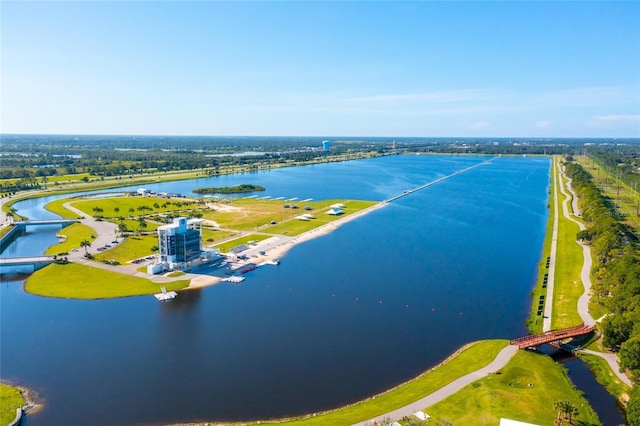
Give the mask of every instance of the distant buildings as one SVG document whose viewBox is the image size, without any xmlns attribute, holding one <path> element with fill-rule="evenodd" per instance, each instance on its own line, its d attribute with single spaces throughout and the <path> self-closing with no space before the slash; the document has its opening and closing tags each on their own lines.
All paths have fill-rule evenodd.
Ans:
<svg viewBox="0 0 640 426">
<path fill-rule="evenodd" d="M 323 151 L 329 151 L 330 149 L 330 142 L 327 140 L 326 140 L 322 142 L 322 147 Z"/>
<path fill-rule="evenodd" d="M 184 217 L 174 218 L 174 220 L 172 224 L 157 227 L 158 237 L 158 243 L 160 263 L 164 265 L 165 269 L 184 269 L 194 266 L 194 261 L 199 261 L 202 251 L 201 240 L 202 242 L 201 229 L 202 219 L 188 219 Z"/>
</svg>

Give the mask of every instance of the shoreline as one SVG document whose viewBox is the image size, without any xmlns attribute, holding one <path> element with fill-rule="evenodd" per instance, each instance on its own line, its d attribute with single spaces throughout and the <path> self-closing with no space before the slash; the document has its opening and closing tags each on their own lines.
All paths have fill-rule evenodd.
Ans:
<svg viewBox="0 0 640 426">
<path fill-rule="evenodd" d="M 7 381 L 0 381 L 1 384 L 17 389 L 19 391 L 25 402 L 21 409 L 24 415 L 29 413 L 33 413 L 37 412 L 43 408 L 44 404 L 36 402 L 40 399 L 36 392 L 26 387 L 13 384 Z"/>
<path fill-rule="evenodd" d="M 343 225 L 349 222 L 379 209 L 386 207 L 389 203 L 385 200 L 354 213 L 340 218 L 336 220 L 322 225 L 318 227 L 300 234 L 294 237 L 285 237 L 284 241 L 273 247 L 264 250 L 266 254 L 255 258 L 235 263 L 233 272 L 237 271 L 248 265 L 252 264 L 278 260 L 282 258 L 292 249 L 297 245 L 319 237 L 327 235 L 333 232 Z M 178 292 L 198 289 L 215 285 L 221 283 L 223 278 L 218 276 L 202 274 L 195 272 L 187 272 L 187 276 L 190 280 L 190 284 L 185 288 Z M 257 243 L 252 251 L 261 251 L 270 239 L 269 239 Z M 185 275 L 179 278 L 185 278 Z"/>
</svg>

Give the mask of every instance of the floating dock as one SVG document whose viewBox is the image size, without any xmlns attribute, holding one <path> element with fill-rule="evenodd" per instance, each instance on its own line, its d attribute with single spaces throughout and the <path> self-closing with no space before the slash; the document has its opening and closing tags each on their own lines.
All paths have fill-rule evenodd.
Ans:
<svg viewBox="0 0 640 426">
<path fill-rule="evenodd" d="M 169 301 L 174 299 L 177 297 L 177 293 L 174 291 L 167 292 L 165 287 L 161 287 L 162 292 L 157 294 L 154 294 L 154 297 L 159 301 Z"/>
</svg>

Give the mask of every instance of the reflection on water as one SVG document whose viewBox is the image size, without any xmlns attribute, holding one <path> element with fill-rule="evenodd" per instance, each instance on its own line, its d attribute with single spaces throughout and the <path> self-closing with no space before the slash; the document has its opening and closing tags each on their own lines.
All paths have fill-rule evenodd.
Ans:
<svg viewBox="0 0 640 426">
<path fill-rule="evenodd" d="M 561 351 L 553 357 L 558 361 L 562 363 L 567 369 L 569 378 L 577 388 L 583 392 L 585 397 L 598 415 L 603 425 L 622 425 L 626 424 L 626 419 L 621 408 L 616 398 L 607 392 L 605 388 L 597 382 L 593 374 L 586 363 L 574 356 Z"/>
</svg>

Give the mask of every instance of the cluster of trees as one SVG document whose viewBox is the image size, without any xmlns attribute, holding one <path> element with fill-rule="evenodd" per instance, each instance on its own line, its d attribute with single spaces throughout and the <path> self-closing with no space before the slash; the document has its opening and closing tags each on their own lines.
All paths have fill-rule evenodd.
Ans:
<svg viewBox="0 0 640 426">
<path fill-rule="evenodd" d="M 586 223 L 586 229 L 578 234 L 578 239 L 590 244 L 594 259 L 593 276 L 593 290 L 597 301 L 607 308 L 608 314 L 602 323 L 603 344 L 619 352 L 620 366 L 631 371 L 636 381 L 640 384 L 640 248 L 635 235 L 615 219 L 615 213 L 609 199 L 603 196 L 593 182 L 589 173 L 576 163 L 565 163 L 565 170 L 568 177 L 572 179 L 572 185 L 579 197 L 582 208 L 582 216 Z"/>
<path fill-rule="evenodd" d="M 164 137 L 70 136 L 17 135 L 3 137 L 2 155 L 3 159 L 0 169 L 0 179 L 32 178 L 66 174 L 88 173 L 101 176 L 123 176 L 148 172 L 189 170 L 211 168 L 215 170 L 223 166 L 233 166 L 266 165 L 290 161 L 305 161 L 349 151 L 370 151 L 369 147 L 359 144 L 337 147 L 330 152 L 319 150 L 320 144 L 316 138 L 222 138 L 200 137 Z M 246 155 L 225 155 L 242 153 L 247 151 Z M 305 142 L 311 143 L 308 147 Z"/>
<path fill-rule="evenodd" d="M 0 179 L 24 179 L 67 174 L 88 173 L 99 176 L 124 176 L 148 172 L 208 169 L 215 175 L 220 167 L 235 166 L 257 166 L 267 167 L 276 163 L 303 162 L 356 153 L 378 153 L 410 151 L 448 153 L 503 154 L 568 154 L 585 149 L 585 141 L 576 139 L 547 140 L 498 138 L 457 139 L 445 138 L 347 138 L 341 140 L 331 140 L 331 151 L 320 150 L 321 138 L 307 137 L 163 137 L 31 135 L 4 135 L 2 150 L 3 160 L 0 166 Z M 631 173 L 638 164 L 637 158 L 629 159 L 627 151 L 611 154 L 611 146 L 596 145 L 605 141 L 593 141 L 594 145 L 588 149 L 597 153 L 604 149 L 612 163 L 628 165 L 625 169 Z"/>
<path fill-rule="evenodd" d="M 593 147 L 589 152 L 589 156 L 602 167 L 625 182 L 632 187 L 640 189 L 640 151 L 636 145 L 619 145 L 614 147 L 606 146 Z"/>
<path fill-rule="evenodd" d="M 197 188 L 193 190 L 194 193 L 201 194 L 223 194 L 244 193 L 258 191 L 265 191 L 264 187 L 258 185 L 248 184 L 242 184 L 231 187 L 217 187 Z"/>
</svg>

